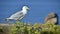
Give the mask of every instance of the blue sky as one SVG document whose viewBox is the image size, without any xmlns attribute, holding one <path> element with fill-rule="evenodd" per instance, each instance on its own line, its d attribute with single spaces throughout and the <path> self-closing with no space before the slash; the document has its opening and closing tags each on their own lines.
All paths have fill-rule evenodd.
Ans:
<svg viewBox="0 0 60 34">
<path fill-rule="evenodd" d="M 26 5 L 30 7 L 30 11 L 28 13 L 24 18 L 25 19 L 20 20 L 23 22 L 31 22 L 29 23 L 33 24 L 37 22 L 40 23 L 44 23 L 44 21 L 46 17 L 49 13 L 54 12 L 58 14 L 59 18 L 59 23 L 60 21 L 60 0 L 0 0 L 0 23 L 5 23 L 7 21 L 1 20 L 8 17 L 17 12 L 21 10 L 22 6 Z"/>
</svg>

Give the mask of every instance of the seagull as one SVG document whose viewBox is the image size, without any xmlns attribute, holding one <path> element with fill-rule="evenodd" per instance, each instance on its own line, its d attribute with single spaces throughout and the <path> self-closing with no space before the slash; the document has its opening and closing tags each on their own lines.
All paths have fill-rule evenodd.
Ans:
<svg viewBox="0 0 60 34">
<path fill-rule="evenodd" d="M 21 11 L 19 11 L 11 15 L 10 17 L 6 18 L 7 21 L 12 20 L 18 20 L 18 21 L 22 19 L 27 13 L 30 8 L 27 6 L 23 6 Z"/>
</svg>

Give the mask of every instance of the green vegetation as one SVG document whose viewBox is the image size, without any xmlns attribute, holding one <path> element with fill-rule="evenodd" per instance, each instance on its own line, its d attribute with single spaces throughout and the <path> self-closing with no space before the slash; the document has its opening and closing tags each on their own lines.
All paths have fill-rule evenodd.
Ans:
<svg viewBox="0 0 60 34">
<path fill-rule="evenodd" d="M 60 26 L 58 25 L 56 25 L 49 23 L 42 24 L 36 23 L 33 25 L 32 25 L 28 23 L 17 22 L 14 24 L 15 25 L 11 27 L 12 24 L 10 22 L 8 27 L 7 25 L 7 29 L 9 29 L 9 33 L 10 34 L 60 34 Z M 0 33 L 2 28 L 3 31 L 6 27 L 5 26 L 3 27 L 0 26 Z M 7 32 L 8 32 L 8 31 L 4 30 Z M 9 26 L 10 26 L 10 27 L 9 28 Z"/>
<path fill-rule="evenodd" d="M 24 23 L 18 22 L 16 23 L 15 23 L 13 28 L 11 29 L 12 33 L 13 34 L 60 34 L 60 26 L 58 25 L 51 24 L 49 23 L 41 24 L 35 23 L 34 25 L 28 24 L 30 23 Z"/>
</svg>

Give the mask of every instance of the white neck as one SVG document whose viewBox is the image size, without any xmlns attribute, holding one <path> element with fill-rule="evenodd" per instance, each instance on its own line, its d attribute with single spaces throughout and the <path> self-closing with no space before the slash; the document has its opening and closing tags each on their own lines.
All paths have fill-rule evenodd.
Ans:
<svg viewBox="0 0 60 34">
<path fill-rule="evenodd" d="M 21 11 L 25 14 L 28 12 L 26 11 L 28 10 L 24 9 Z"/>
</svg>

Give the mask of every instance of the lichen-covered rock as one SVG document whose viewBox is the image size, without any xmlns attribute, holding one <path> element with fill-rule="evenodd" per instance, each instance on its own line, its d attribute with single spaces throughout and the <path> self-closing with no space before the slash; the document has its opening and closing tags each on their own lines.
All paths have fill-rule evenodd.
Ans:
<svg viewBox="0 0 60 34">
<path fill-rule="evenodd" d="M 58 24 L 58 15 L 57 14 L 52 12 L 53 13 L 48 14 L 48 15 L 45 20 L 45 24 L 46 23 Z"/>
</svg>

